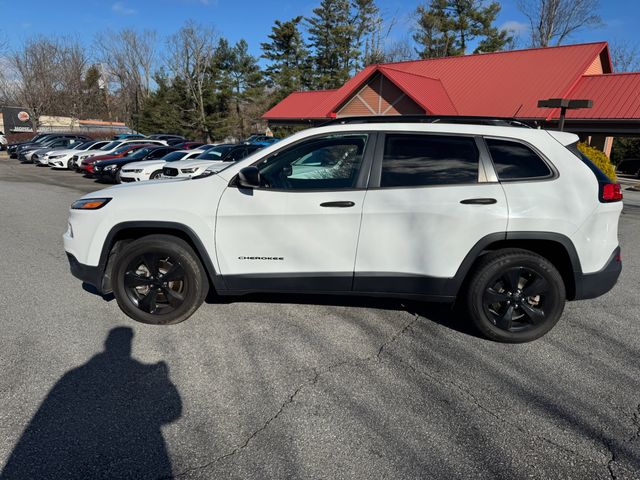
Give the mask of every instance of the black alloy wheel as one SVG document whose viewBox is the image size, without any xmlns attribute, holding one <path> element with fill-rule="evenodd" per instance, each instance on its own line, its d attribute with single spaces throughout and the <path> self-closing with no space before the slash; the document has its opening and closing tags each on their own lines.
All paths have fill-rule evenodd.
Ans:
<svg viewBox="0 0 640 480">
<path fill-rule="evenodd" d="M 181 322 L 190 317 L 202 303 L 208 291 L 208 279 L 198 257 L 190 246 L 182 239 L 169 235 L 151 235 L 129 242 L 116 254 L 112 272 L 113 291 L 119 306 L 125 314 L 137 321 L 149 324 L 173 324 Z"/>
<path fill-rule="evenodd" d="M 489 286 L 484 290 L 483 303 L 485 312 L 497 327 L 510 332 L 517 332 L 531 329 L 545 321 L 546 314 L 545 309 L 549 287 L 547 280 L 531 269 L 523 267 L 513 267 L 502 272 L 489 282 Z"/>
<path fill-rule="evenodd" d="M 467 309 L 475 326 L 486 337 L 500 342 L 517 343 L 531 341 L 544 335 L 557 323 L 563 311 L 566 298 L 565 286 L 561 275 L 549 260 L 533 252 L 520 249 L 503 249 L 483 255 L 471 275 L 466 293 Z"/>
<path fill-rule="evenodd" d="M 167 253 L 153 252 L 140 255 L 130 261 L 124 276 L 124 284 L 128 298 L 141 310 L 147 313 L 160 315 L 174 311 L 184 303 L 184 293 L 187 281 L 184 269 L 178 260 Z"/>
</svg>

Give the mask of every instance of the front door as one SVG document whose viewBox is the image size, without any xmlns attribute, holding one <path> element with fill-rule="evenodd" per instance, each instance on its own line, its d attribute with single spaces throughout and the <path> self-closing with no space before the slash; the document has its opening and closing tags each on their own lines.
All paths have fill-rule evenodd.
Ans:
<svg viewBox="0 0 640 480">
<path fill-rule="evenodd" d="M 366 185 L 372 153 L 373 135 L 365 133 L 318 136 L 284 148 L 255 163 L 260 172 L 261 187 L 249 190 L 231 186 L 224 192 L 218 208 L 216 226 L 216 248 L 220 271 L 229 290 L 242 291 L 311 291 L 338 292 L 351 290 L 355 257 Z"/>
</svg>

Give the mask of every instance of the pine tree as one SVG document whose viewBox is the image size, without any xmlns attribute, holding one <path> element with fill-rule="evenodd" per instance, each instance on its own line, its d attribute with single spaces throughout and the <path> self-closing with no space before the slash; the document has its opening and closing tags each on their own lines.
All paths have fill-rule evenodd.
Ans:
<svg viewBox="0 0 640 480">
<path fill-rule="evenodd" d="M 247 125 L 253 118 L 250 106 L 257 102 L 264 93 L 264 85 L 261 71 L 256 58 L 248 53 L 248 43 L 242 38 L 233 48 L 233 58 L 232 67 L 230 73 L 233 84 L 234 102 L 238 128 L 236 132 L 243 139 L 247 134 Z"/>
<path fill-rule="evenodd" d="M 500 3 L 493 2 L 486 6 L 484 0 L 431 0 L 428 5 L 422 5 L 417 8 L 418 24 L 414 39 L 422 48 L 418 53 L 424 58 L 442 57 L 466 54 L 469 45 L 474 39 L 479 39 L 479 44 L 474 53 L 502 50 L 511 40 L 507 32 L 501 31 L 493 25 L 500 10 Z"/>
<path fill-rule="evenodd" d="M 313 49 L 314 81 L 315 87 L 324 89 L 341 87 L 348 79 L 353 60 L 357 56 L 357 51 L 353 46 L 355 31 L 355 27 L 352 21 L 352 12 L 350 0 L 322 0 L 320 6 L 313 10 L 313 16 L 307 20 L 310 43 Z"/>
<path fill-rule="evenodd" d="M 306 89 L 310 88 L 310 72 L 309 53 L 298 27 L 303 17 L 299 16 L 285 22 L 276 21 L 269 36 L 270 42 L 260 44 L 263 51 L 262 57 L 271 62 L 266 68 L 267 85 L 275 90 L 272 101 L 274 104 L 281 100 L 293 91 Z"/>
<path fill-rule="evenodd" d="M 167 132 L 186 135 L 193 139 L 196 132 L 193 127 L 195 113 L 191 107 L 187 90 L 183 80 L 179 78 L 171 78 L 161 69 L 153 76 L 157 87 L 144 102 L 139 115 L 139 131 L 146 134 L 162 132 Z"/>
<path fill-rule="evenodd" d="M 92 65 L 86 70 L 83 81 L 83 95 L 84 115 L 88 118 L 100 119 L 107 118 L 108 114 L 106 106 L 105 95 L 106 93 L 102 87 L 101 82 L 101 71 L 96 65 Z"/>
<path fill-rule="evenodd" d="M 356 72 L 365 66 L 372 63 L 379 63 L 383 61 L 382 42 L 381 36 L 382 36 L 383 21 L 379 9 L 374 0 L 352 0 L 352 8 L 353 12 L 352 22 L 354 29 L 353 45 L 355 49 L 354 56 L 354 71 Z"/>
</svg>

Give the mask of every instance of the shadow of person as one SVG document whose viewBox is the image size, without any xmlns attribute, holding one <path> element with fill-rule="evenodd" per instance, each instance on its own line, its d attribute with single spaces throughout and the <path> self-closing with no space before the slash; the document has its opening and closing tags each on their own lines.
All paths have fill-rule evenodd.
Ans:
<svg viewBox="0 0 640 480">
<path fill-rule="evenodd" d="M 134 360 L 131 356 L 133 332 L 130 328 L 120 327 L 111 330 L 105 342 L 105 350 L 92 358 L 85 364 L 66 373 L 52 389 L 27 427 L 10 456 L 0 476 L 1 480 L 18 479 L 46 479 L 155 478 L 172 475 L 171 464 L 160 427 L 179 418 L 183 409 L 179 392 L 169 379 L 167 365 L 163 362 L 147 365 Z"/>
</svg>

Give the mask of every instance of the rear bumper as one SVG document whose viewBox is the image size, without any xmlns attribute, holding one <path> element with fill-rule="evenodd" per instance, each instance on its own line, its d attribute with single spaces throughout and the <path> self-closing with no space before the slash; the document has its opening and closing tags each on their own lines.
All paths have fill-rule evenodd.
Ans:
<svg viewBox="0 0 640 480">
<path fill-rule="evenodd" d="M 620 247 L 617 247 L 611 255 L 604 267 L 598 272 L 586 274 L 580 273 L 575 273 L 576 291 L 575 299 L 578 300 L 596 298 L 606 293 L 612 289 L 616 283 L 620 275 L 622 269 L 622 265 L 620 255 Z"/>
<path fill-rule="evenodd" d="M 102 269 L 98 266 L 90 266 L 82 264 L 70 253 L 66 252 L 72 275 L 82 281 L 91 285 L 96 288 L 98 292 L 102 293 L 103 274 Z"/>
</svg>

